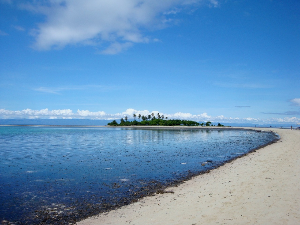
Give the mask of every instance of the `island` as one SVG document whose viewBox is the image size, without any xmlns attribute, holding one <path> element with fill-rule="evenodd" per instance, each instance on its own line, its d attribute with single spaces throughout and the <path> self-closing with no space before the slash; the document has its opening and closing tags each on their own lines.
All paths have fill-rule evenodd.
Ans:
<svg viewBox="0 0 300 225">
<path fill-rule="evenodd" d="M 151 115 L 144 115 L 138 114 L 140 115 L 133 114 L 134 121 L 129 121 L 127 116 L 124 116 L 126 117 L 120 119 L 120 123 L 119 123 L 115 120 L 114 120 L 106 125 L 111 126 L 216 126 L 209 121 L 201 123 L 199 123 L 195 121 L 187 120 L 173 119 L 169 119 L 163 115 L 160 115 L 158 112 L 156 116 L 153 112 Z M 221 124 L 219 122 L 217 126 L 225 126 Z M 136 120 L 137 116 L 139 121 Z"/>
</svg>

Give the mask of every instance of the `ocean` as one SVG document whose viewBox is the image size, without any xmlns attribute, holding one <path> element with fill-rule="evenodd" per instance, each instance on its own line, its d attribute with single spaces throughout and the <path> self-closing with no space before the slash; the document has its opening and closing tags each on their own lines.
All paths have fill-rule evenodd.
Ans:
<svg viewBox="0 0 300 225">
<path fill-rule="evenodd" d="M 148 195 L 162 191 L 165 187 L 177 184 L 193 176 L 204 173 L 221 165 L 278 139 L 274 133 L 248 130 L 228 129 L 172 129 L 168 130 L 156 129 L 142 129 L 98 127 L 8 126 L 1 126 L 0 131 L 0 218 L 3 223 L 28 224 L 71 224 L 84 218 L 128 204 Z"/>
<path fill-rule="evenodd" d="M 81 119 L 0 119 L 0 125 L 46 125 L 53 126 L 51 125 L 70 126 L 104 126 L 113 121 L 114 120 L 101 120 Z M 224 126 L 241 127 L 263 127 L 290 128 L 291 128 L 292 125 L 294 128 L 299 127 L 299 124 L 293 123 L 272 123 L 268 124 L 262 123 L 263 124 L 257 123 L 234 123 L 224 122 L 226 123 L 221 122 Z M 218 122 L 212 122 L 213 125 L 217 126 Z M 206 121 L 198 121 L 196 122 L 203 123 L 208 122 Z M 117 122 L 120 123 L 120 119 L 116 119 Z"/>
</svg>

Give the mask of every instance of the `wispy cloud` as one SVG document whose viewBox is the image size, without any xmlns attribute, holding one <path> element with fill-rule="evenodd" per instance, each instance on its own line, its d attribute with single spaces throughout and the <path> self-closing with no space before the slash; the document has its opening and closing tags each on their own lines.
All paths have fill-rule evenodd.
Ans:
<svg viewBox="0 0 300 225">
<path fill-rule="evenodd" d="M 12 4 L 12 0 L 0 0 L 0 3 L 8 4 Z"/>
<path fill-rule="evenodd" d="M 0 36 L 4 36 L 9 35 L 5 32 L 0 30 Z"/>
<path fill-rule="evenodd" d="M 19 31 L 25 31 L 25 28 L 24 28 L 20 26 L 13 26 L 13 28 Z"/>
<path fill-rule="evenodd" d="M 296 111 L 292 111 L 280 112 L 262 112 L 263 114 L 267 114 L 282 115 L 300 115 L 300 110 Z M 300 105 L 300 98 L 295 98 L 288 101 L 292 103 L 292 107 L 293 106 L 299 107 Z"/>
<path fill-rule="evenodd" d="M 263 113 L 263 114 L 267 114 L 282 115 L 300 115 L 300 111 L 287 111 L 282 113 L 278 112 L 266 112 L 268 113 L 264 112 Z"/>
<path fill-rule="evenodd" d="M 34 48 L 41 50 L 47 50 L 55 48 L 62 48 L 67 45 L 82 44 L 82 45 L 91 44 L 95 44 L 109 46 L 100 51 L 106 54 L 115 54 L 130 47 L 135 43 L 146 43 L 154 40 L 156 38 L 150 38 L 143 34 L 144 29 L 160 27 L 166 21 L 171 21 L 168 17 L 175 14 L 180 7 L 187 7 L 188 5 L 203 4 L 216 7 L 218 6 L 218 0 L 166 0 L 162 1 L 158 0 L 112 0 L 108 1 L 90 0 L 80 1 L 82 0 L 58 0 L 56 1 L 34 1 L 34 3 L 28 3 L 20 5 L 23 9 L 42 14 L 46 16 L 46 21 L 39 24 L 38 28 L 32 32 L 36 38 Z"/>
<path fill-rule="evenodd" d="M 57 88 L 50 88 L 44 87 L 41 87 L 33 89 L 35 91 L 47 93 L 54 94 L 60 94 L 61 91 L 63 91 L 63 89 Z"/>
<path fill-rule="evenodd" d="M 128 49 L 129 48 L 133 45 L 131 42 L 122 43 L 114 42 L 116 43 L 112 43 L 109 47 L 102 51 L 100 51 L 100 53 L 109 55 L 113 55 L 121 52 Z"/>
<path fill-rule="evenodd" d="M 69 91 L 80 90 L 78 91 L 96 90 L 100 92 L 103 91 L 111 91 L 121 89 L 121 87 L 114 86 L 96 85 L 72 85 L 74 86 L 70 86 L 52 87 L 42 87 L 34 88 L 33 90 L 35 91 L 52 94 L 62 94 L 62 92 Z"/>
<path fill-rule="evenodd" d="M 217 86 L 227 88 L 235 88 L 252 89 L 258 89 L 273 88 L 273 86 L 272 85 L 257 83 L 251 83 L 247 82 L 243 83 L 236 83 L 222 82 L 218 82 L 214 85 Z"/>
<path fill-rule="evenodd" d="M 133 119 L 133 114 L 140 115 L 149 115 L 153 113 L 156 115 L 159 113 L 170 119 L 182 119 L 200 121 L 206 121 L 226 123 L 242 123 L 263 124 L 286 123 L 296 123 L 300 124 L 300 117 L 295 117 L 273 118 L 268 119 L 252 118 L 248 117 L 244 118 L 232 117 L 226 117 L 222 115 L 216 116 L 215 117 L 211 116 L 206 113 L 198 114 L 194 114 L 181 112 L 177 112 L 172 114 L 168 114 L 158 111 L 141 110 L 137 110 L 130 108 L 121 113 L 109 114 L 103 111 L 98 111 L 94 112 L 87 110 L 78 110 L 74 113 L 71 109 L 67 109 L 49 110 L 48 108 L 39 110 L 26 109 L 18 111 L 13 111 L 4 109 L 0 109 L 0 118 L 3 119 L 87 119 L 110 120 L 124 118 L 126 115 L 129 119 Z"/>
<path fill-rule="evenodd" d="M 216 7 L 220 6 L 219 5 L 219 2 L 216 0 L 211 0 L 210 2 L 211 6 Z"/>
</svg>

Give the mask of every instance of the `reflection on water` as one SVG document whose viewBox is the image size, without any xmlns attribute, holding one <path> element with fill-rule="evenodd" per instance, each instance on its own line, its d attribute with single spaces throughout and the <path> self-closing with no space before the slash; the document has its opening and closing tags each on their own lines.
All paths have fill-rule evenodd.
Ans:
<svg viewBox="0 0 300 225">
<path fill-rule="evenodd" d="M 248 152 L 273 140 L 275 136 L 270 133 L 249 131 L 229 130 L 141 130 L 114 128 L 77 128 L 33 127 L 0 127 L 0 198 L 3 203 L 0 207 L 0 219 L 10 221 L 18 221 L 22 224 L 40 224 L 43 220 L 52 224 L 74 221 L 118 205 L 127 204 L 135 198 L 143 196 L 162 185 L 166 185 L 189 176 L 215 167 L 225 162 Z"/>
</svg>

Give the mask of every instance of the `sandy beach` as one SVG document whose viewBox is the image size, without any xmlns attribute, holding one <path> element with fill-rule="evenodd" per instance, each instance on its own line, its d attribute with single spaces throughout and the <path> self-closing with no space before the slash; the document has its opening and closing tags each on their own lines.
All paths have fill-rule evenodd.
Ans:
<svg viewBox="0 0 300 225">
<path fill-rule="evenodd" d="M 109 224 L 118 225 L 129 224 L 133 225 L 176 224 L 192 225 L 211 224 L 300 224 L 300 130 L 296 130 L 265 128 L 260 130 L 273 131 L 280 135 L 281 139 L 275 143 L 260 149 L 241 158 L 239 158 L 216 169 L 185 182 L 177 187 L 171 187 L 165 190 L 167 193 L 159 194 L 141 199 L 137 202 L 119 209 L 90 218 L 77 223 L 79 225 L 102 225 Z"/>
</svg>

